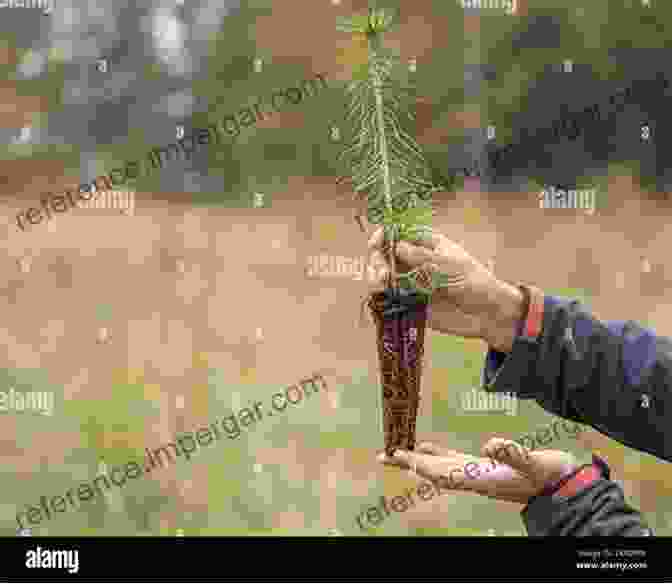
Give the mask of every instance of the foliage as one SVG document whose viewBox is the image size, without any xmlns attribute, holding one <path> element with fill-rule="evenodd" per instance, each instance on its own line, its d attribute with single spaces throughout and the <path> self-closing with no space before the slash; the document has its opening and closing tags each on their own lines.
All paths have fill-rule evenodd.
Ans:
<svg viewBox="0 0 672 584">
<path fill-rule="evenodd" d="M 577 141 L 548 139 L 540 142 L 538 147 L 529 146 L 524 135 L 535 135 L 550 127 L 553 120 L 561 118 L 563 104 L 571 111 L 578 111 L 593 104 L 604 103 L 615 90 L 629 85 L 634 78 L 653 77 L 654 71 L 664 71 L 664 52 L 670 44 L 665 26 L 671 9 L 666 3 L 620 2 L 597 0 L 588 4 L 574 0 L 560 4 L 546 0 L 528 3 L 525 17 L 479 18 L 481 63 L 488 63 L 489 72 L 480 92 L 481 109 L 487 112 L 488 123 L 496 127 L 496 141 L 500 145 L 513 143 L 520 156 L 513 169 L 506 169 L 501 178 L 508 178 L 511 172 L 523 174 L 546 184 L 555 182 L 559 171 L 571 181 L 575 175 L 596 182 L 615 169 L 610 164 L 626 161 L 632 157 L 642 161 L 641 167 L 624 165 L 618 170 L 641 175 L 641 189 L 661 190 L 663 167 L 645 147 L 633 156 L 629 143 L 639 143 L 639 127 L 631 121 L 646 112 L 641 118 L 653 124 L 666 117 L 664 96 L 651 93 L 608 120 L 585 132 Z M 658 132 L 654 140 L 657 148 L 663 150 L 668 138 L 666 132 Z M 573 73 L 562 72 L 562 64 L 566 59 L 573 62 Z M 645 71 L 641 66 L 643 53 L 650 64 Z M 613 147 L 616 134 L 618 145 Z"/>
<path fill-rule="evenodd" d="M 339 19 L 337 30 L 354 35 L 366 35 L 368 46 L 368 60 L 364 68 L 355 70 L 353 79 L 346 87 L 348 98 L 345 115 L 349 135 L 346 146 L 339 156 L 346 164 L 351 176 L 356 199 L 366 201 L 368 221 L 383 226 L 386 240 L 393 244 L 400 240 L 415 241 L 431 233 L 432 195 L 439 190 L 432 180 L 432 170 L 416 141 L 409 133 L 406 125 L 415 118 L 409 108 L 414 91 L 404 79 L 399 55 L 382 44 L 382 35 L 391 30 L 395 18 L 390 10 L 369 8 L 368 14 Z M 419 268 L 402 277 L 392 274 L 403 287 L 428 295 L 442 283 L 442 279 L 436 271 Z"/>
</svg>

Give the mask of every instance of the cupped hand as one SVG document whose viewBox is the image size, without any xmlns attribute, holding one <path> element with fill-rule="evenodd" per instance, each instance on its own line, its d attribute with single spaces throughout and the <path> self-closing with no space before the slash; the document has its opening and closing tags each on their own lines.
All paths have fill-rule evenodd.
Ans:
<svg viewBox="0 0 672 584">
<path fill-rule="evenodd" d="M 494 437 L 484 445 L 480 457 L 467 454 L 426 443 L 419 446 L 416 451 L 396 451 L 393 456 L 379 455 L 378 459 L 381 463 L 412 471 L 419 476 L 434 482 L 441 488 L 457 491 L 468 491 L 499 500 L 524 504 L 537 495 L 550 483 L 559 479 L 566 473 L 578 467 L 575 459 L 571 453 L 553 450 L 532 451 L 513 441 Z"/>
</svg>

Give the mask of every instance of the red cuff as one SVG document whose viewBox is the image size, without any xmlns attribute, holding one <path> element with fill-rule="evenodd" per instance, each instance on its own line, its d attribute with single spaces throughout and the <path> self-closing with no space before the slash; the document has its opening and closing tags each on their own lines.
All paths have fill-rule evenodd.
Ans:
<svg viewBox="0 0 672 584">
<path fill-rule="evenodd" d="M 561 497 L 568 498 L 575 495 L 595 482 L 603 478 L 603 474 L 600 468 L 593 464 L 583 468 L 564 482 L 552 493 L 553 497 Z"/>
<path fill-rule="evenodd" d="M 531 338 L 537 338 L 540 334 L 542 329 L 544 309 L 544 296 L 542 291 L 534 286 L 519 284 L 518 286 L 525 296 L 526 302 L 526 314 L 524 323 L 522 325 L 520 332 L 523 336 Z"/>
</svg>

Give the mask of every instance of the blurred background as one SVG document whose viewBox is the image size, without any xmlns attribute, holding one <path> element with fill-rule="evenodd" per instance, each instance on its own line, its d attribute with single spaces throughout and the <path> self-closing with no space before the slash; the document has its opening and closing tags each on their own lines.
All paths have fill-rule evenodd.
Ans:
<svg viewBox="0 0 672 584">
<path fill-rule="evenodd" d="M 88 2 L 85 11 L 69 1 L 57 0 L 51 13 L 21 8 L 0 8 L 0 235 L 3 244 L 0 256 L 0 391 L 52 391 L 56 397 L 54 416 L 14 411 L 0 412 L 1 535 L 15 535 L 17 511 L 94 478 L 100 469 L 142 458 L 144 450 L 172 440 L 176 432 L 196 430 L 322 369 L 330 389 L 255 425 L 237 441 L 217 443 L 187 461 L 136 480 L 34 529 L 32 535 L 472 535 L 525 536 L 517 506 L 464 494 L 448 495 L 387 519 L 374 533 L 362 533 L 354 517 L 384 494 L 391 498 L 416 483 L 404 472 L 379 467 L 374 456 L 383 445 L 377 413 L 378 367 L 373 327 L 359 323 L 359 303 L 368 290 L 366 280 L 307 277 L 309 257 L 323 254 L 358 258 L 366 251 L 366 238 L 354 220 L 349 185 L 336 183 L 344 84 L 367 57 L 361 41 L 335 31 L 336 17 L 367 9 L 366 3 L 346 0 L 217 2 L 206 1 Z M 458 1 L 385 2 L 400 11 L 401 24 L 387 39 L 409 63 L 409 78 L 417 88 L 416 135 L 445 190 L 436 195 L 436 226 L 507 279 L 533 283 L 546 291 L 584 300 L 600 319 L 636 319 L 664 335 L 672 335 L 672 311 L 666 298 L 669 280 L 669 175 L 664 158 L 670 134 L 662 94 L 642 94 L 573 142 L 565 139 L 527 149 L 520 135 L 550 126 L 563 112 L 605 102 L 616 90 L 666 70 L 670 6 L 654 0 L 520 1 L 515 16 L 493 8 L 463 9 Z M 205 127 L 274 90 L 296 86 L 317 73 L 325 74 L 329 88 L 243 131 L 235 142 L 199 150 L 190 161 L 177 161 L 129 186 L 136 193 L 134 215 L 105 210 L 72 210 L 22 233 L 16 226 L 16 212 L 38 204 L 40 194 L 84 182 L 175 140 L 176 127 Z M 485 345 L 428 333 L 418 437 L 475 454 L 491 435 L 515 438 L 553 420 L 538 405 L 520 401 L 516 415 L 462 412 L 460 396 L 479 384 Z M 609 461 L 629 500 L 642 511 L 658 535 L 672 535 L 671 466 L 589 431 L 576 440 L 565 436 L 550 447 L 573 451 L 582 461 L 597 451 Z M 537 194 L 549 184 L 598 188 L 596 212 L 539 208 Z M 516 164 L 495 174 L 486 164 L 490 147 L 520 141 Z M 480 164 L 483 176 L 450 180 L 456 169 Z M 643 124 L 651 129 L 650 139 L 642 139 Z"/>
</svg>

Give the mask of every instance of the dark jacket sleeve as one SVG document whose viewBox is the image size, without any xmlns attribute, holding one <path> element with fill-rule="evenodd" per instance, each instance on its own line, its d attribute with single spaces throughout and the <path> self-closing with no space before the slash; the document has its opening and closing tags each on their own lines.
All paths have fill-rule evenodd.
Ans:
<svg viewBox="0 0 672 584">
<path fill-rule="evenodd" d="M 609 479 L 611 473 L 605 462 L 594 456 L 593 463 L 601 467 L 603 472 L 603 478 L 586 487 L 571 497 L 560 497 L 552 494 L 539 496 L 531 500 L 521 513 L 528 535 L 532 537 L 545 536 L 652 536 L 653 532 L 646 524 L 640 513 L 626 503 L 621 487 Z"/>
<path fill-rule="evenodd" d="M 491 350 L 487 354 L 482 383 L 487 391 L 512 392 L 522 399 L 534 399 L 548 412 L 569 420 L 590 426 L 627 446 L 653 455 L 667 461 L 672 461 L 672 340 L 662 337 L 632 321 L 601 322 L 595 318 L 578 302 L 545 295 L 541 333 L 537 337 L 517 336 L 510 353 L 506 354 Z M 593 496 L 605 496 L 612 488 L 597 487 Z"/>
</svg>

